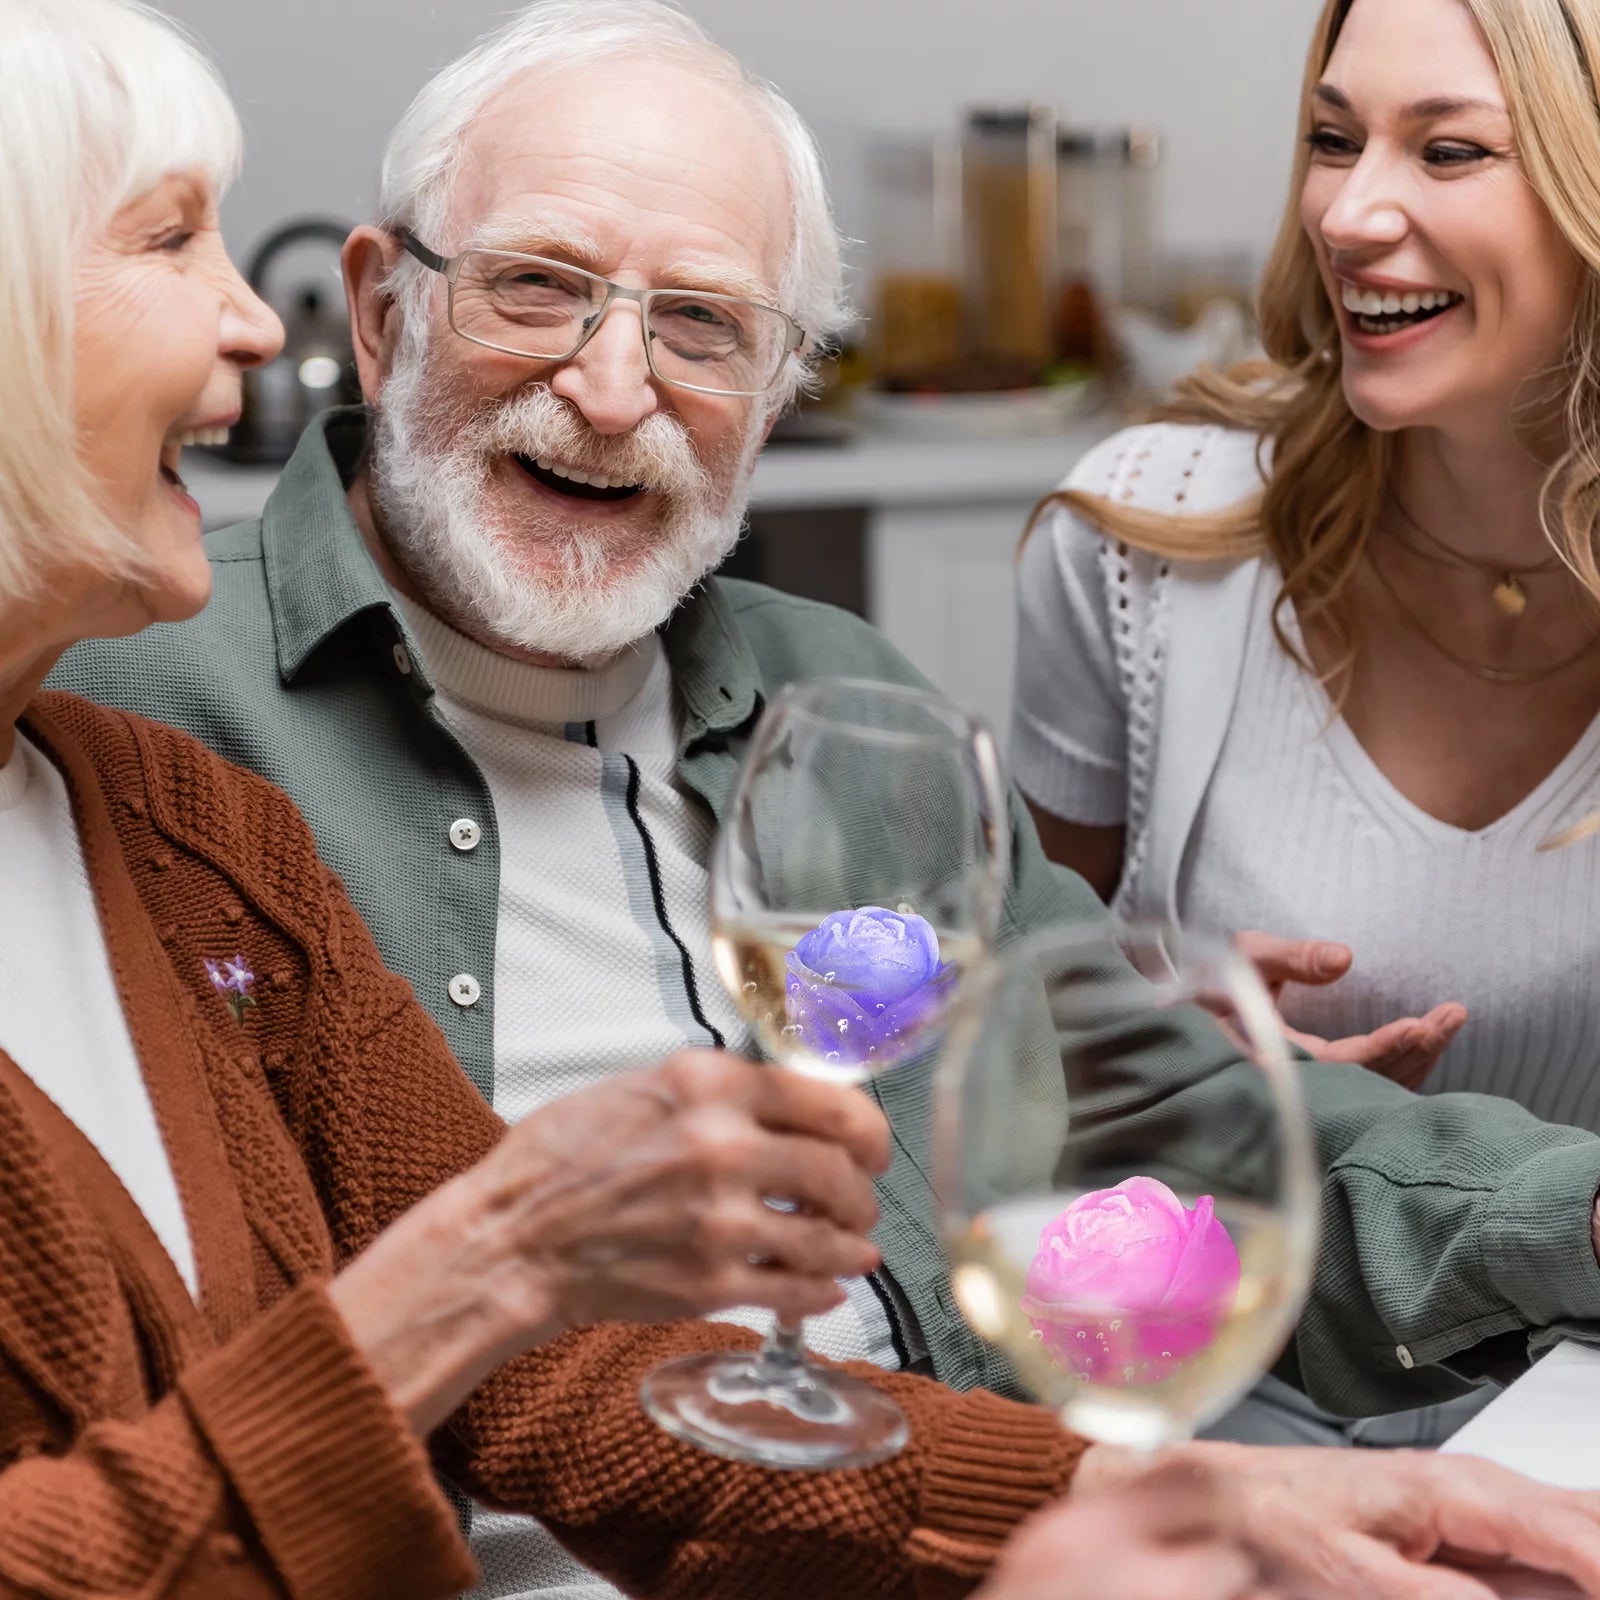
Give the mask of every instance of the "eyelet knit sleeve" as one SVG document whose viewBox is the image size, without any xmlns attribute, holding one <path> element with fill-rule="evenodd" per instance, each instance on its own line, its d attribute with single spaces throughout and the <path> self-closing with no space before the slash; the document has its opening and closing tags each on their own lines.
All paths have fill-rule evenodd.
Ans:
<svg viewBox="0 0 1600 1600">
<path fill-rule="evenodd" d="M 1067 821 L 1094 826 L 1123 825 L 1127 815 L 1127 709 L 1122 692 L 1103 563 L 1117 555 L 1096 530 L 1067 509 L 1056 507 L 1040 519 L 1021 551 L 1016 585 L 1018 633 L 1010 759 L 1018 785 L 1040 807 Z M 1066 481 L 1065 486 L 1098 494 L 1108 490 L 1118 458 L 1114 439 L 1091 454 Z"/>
</svg>

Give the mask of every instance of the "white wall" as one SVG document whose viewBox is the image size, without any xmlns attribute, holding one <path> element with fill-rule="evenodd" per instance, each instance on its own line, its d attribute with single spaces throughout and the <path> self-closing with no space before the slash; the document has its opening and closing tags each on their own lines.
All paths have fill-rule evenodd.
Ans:
<svg viewBox="0 0 1600 1600">
<path fill-rule="evenodd" d="M 843 223 L 857 237 L 869 228 L 856 159 L 863 128 L 944 128 L 963 104 L 1045 99 L 1078 123 L 1155 122 L 1168 136 L 1164 221 L 1168 240 L 1179 247 L 1228 246 L 1263 254 L 1281 208 L 1292 144 L 1295 89 L 1318 0 L 897 0 L 687 0 L 688 8 L 753 68 L 778 82 L 817 129 L 830 160 Z M 277 220 L 312 212 L 358 221 L 373 209 L 377 158 L 386 132 L 423 79 L 505 14 L 509 0 L 165 0 L 216 54 L 242 108 L 250 144 L 246 172 L 225 210 L 230 243 L 243 253 Z"/>
</svg>

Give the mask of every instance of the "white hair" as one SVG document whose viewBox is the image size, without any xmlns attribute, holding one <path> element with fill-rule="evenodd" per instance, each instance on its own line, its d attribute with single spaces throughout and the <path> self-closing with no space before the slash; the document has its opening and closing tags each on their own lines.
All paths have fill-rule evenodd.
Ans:
<svg viewBox="0 0 1600 1600">
<path fill-rule="evenodd" d="M 174 173 L 203 173 L 219 193 L 237 172 L 243 142 L 237 115 L 215 69 L 169 18 L 136 0 L 0 0 L 0 315 L 0 597 L 28 595 L 49 581 L 49 568 L 86 559 L 110 571 L 138 570 L 131 539 L 109 523 L 77 444 L 73 378 L 75 267 L 82 246 L 123 206 Z"/>
<path fill-rule="evenodd" d="M 792 238 L 778 288 L 780 306 L 794 316 L 808 335 L 807 354 L 838 337 L 853 319 L 844 292 L 841 240 L 832 213 L 820 154 L 809 128 L 776 87 L 750 73 L 695 22 L 667 0 L 535 0 L 433 78 L 415 98 L 391 136 L 383 160 L 380 203 L 386 225 L 407 227 L 436 249 L 448 251 L 458 246 L 443 238 L 466 136 L 474 120 L 498 92 L 527 73 L 564 72 L 625 55 L 675 59 L 704 73 L 709 80 L 744 88 L 777 140 L 788 178 Z M 777 404 L 786 401 L 805 380 L 804 365 L 794 362 L 787 387 L 774 393 Z M 420 285 L 422 270 L 405 257 L 396 283 Z M 417 314 L 421 300 L 408 298 L 407 313 Z"/>
</svg>

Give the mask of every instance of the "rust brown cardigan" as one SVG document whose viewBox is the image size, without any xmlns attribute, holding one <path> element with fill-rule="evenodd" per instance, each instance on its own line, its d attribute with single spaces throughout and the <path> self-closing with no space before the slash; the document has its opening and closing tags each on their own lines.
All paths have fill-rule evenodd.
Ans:
<svg viewBox="0 0 1600 1600">
<path fill-rule="evenodd" d="M 386 1600 L 446 1596 L 474 1581 L 473 1567 L 424 1453 L 367 1371 L 321 1288 L 330 1273 L 412 1203 L 484 1154 L 502 1131 L 404 981 L 391 975 L 287 796 L 174 731 L 64 695 L 40 694 L 22 725 L 65 774 L 118 986 L 193 1234 L 201 1292 L 193 1302 L 150 1229 L 96 1152 L 0 1052 L 0 1596 Z M 535 1514 L 580 1557 L 637 1595 L 764 1600 L 958 1596 L 972 1586 L 1012 1524 L 1067 1484 L 1081 1448 L 1042 1410 L 862 1367 L 909 1411 L 914 1443 L 898 1459 L 869 1471 L 779 1475 L 719 1461 L 667 1438 L 638 1409 L 637 1381 L 662 1358 L 747 1337 L 724 1325 L 678 1324 L 580 1329 L 507 1365 L 429 1442 L 434 1463 L 481 1501 Z M 238 954 L 258 977 L 255 1006 L 236 1018 L 208 981 L 204 961 Z"/>
</svg>

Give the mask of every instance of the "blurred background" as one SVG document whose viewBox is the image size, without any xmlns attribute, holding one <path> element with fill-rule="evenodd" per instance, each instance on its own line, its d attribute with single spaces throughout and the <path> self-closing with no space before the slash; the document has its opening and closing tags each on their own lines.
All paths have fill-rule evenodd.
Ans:
<svg viewBox="0 0 1600 1600">
<path fill-rule="evenodd" d="M 750 529 L 730 568 L 867 614 L 957 699 L 1003 722 L 1010 696 L 1010 561 L 1031 505 L 1091 446 L 1198 359 L 1230 360 L 1250 352 L 1249 295 L 1282 211 L 1294 145 L 1296 92 L 1318 0 L 943 0 L 809 0 L 805 5 L 687 0 L 687 9 L 754 70 L 776 82 L 818 133 L 850 251 L 852 297 L 865 316 L 854 340 L 829 367 L 829 393 L 787 422 L 757 471 Z M 320 408 L 351 393 L 335 243 L 344 226 L 374 216 L 377 161 L 386 135 L 421 82 L 507 13 L 505 0 L 277 0 L 270 8 L 227 0 L 165 0 L 219 61 L 246 122 L 247 164 L 223 211 L 229 244 L 288 323 L 289 350 L 253 387 L 244 427 L 194 484 L 212 526 L 255 514 L 301 425 Z"/>
</svg>

